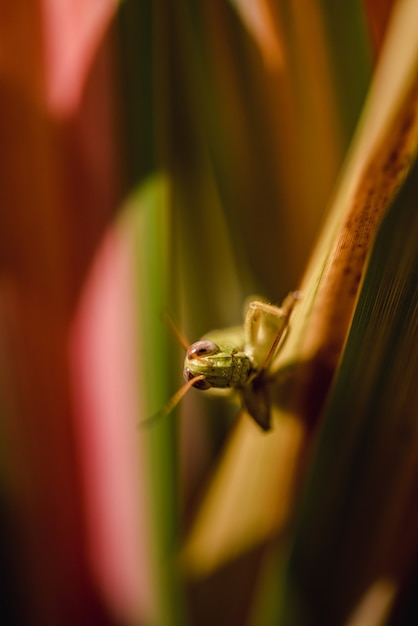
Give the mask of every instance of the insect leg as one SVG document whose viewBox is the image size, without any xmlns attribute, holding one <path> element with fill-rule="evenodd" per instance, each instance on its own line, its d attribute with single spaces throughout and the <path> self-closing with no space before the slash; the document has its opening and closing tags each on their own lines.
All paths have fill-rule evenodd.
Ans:
<svg viewBox="0 0 418 626">
<path fill-rule="evenodd" d="M 300 292 L 296 291 L 290 293 L 284 301 L 281 307 L 274 306 L 265 302 L 256 300 L 251 302 L 248 307 L 245 318 L 244 327 L 246 347 L 261 366 L 260 372 L 266 369 L 270 363 L 275 353 L 277 347 L 288 325 L 289 319 L 296 302 L 300 299 Z"/>
</svg>

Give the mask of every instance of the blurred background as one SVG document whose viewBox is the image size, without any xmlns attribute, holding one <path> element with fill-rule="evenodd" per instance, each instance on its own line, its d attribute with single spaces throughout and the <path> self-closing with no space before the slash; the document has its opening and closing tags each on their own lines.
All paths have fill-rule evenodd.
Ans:
<svg viewBox="0 0 418 626">
<path fill-rule="evenodd" d="M 160 410 L 181 385 L 183 351 L 163 319 L 168 314 L 191 343 L 212 328 L 242 323 L 243 302 L 252 294 L 261 294 L 276 304 L 299 284 L 322 223 L 363 106 L 395 2 L 366 0 L 347 3 L 258 0 L 154 0 L 30 0 L 23 5 L 0 0 L 0 401 L 1 431 L 0 501 L 2 589 L 1 624 L 165 626 L 195 624 L 340 624 L 344 618 L 326 621 L 322 600 L 309 617 L 283 618 L 272 598 L 287 592 L 282 553 L 272 544 L 197 582 L 181 566 L 181 547 L 237 414 L 235 405 L 191 391 L 179 407 L 146 429 L 140 423 Z"/>
</svg>

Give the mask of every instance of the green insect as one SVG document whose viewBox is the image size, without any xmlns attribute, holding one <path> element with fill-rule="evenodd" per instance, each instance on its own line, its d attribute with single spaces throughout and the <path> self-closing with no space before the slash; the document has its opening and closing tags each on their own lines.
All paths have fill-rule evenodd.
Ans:
<svg viewBox="0 0 418 626">
<path fill-rule="evenodd" d="M 232 389 L 238 392 L 244 408 L 263 430 L 270 430 L 270 405 L 265 382 L 268 378 L 269 367 L 280 348 L 293 309 L 301 294 L 296 291 L 289 294 L 280 308 L 261 300 L 254 300 L 249 303 L 244 318 L 244 325 L 210 332 L 188 347 L 184 364 L 184 377 L 188 386 L 203 390 L 212 388 L 221 389 Z"/>
<path fill-rule="evenodd" d="M 184 339 L 177 333 L 186 350 L 186 354 L 183 373 L 186 383 L 171 399 L 166 406 L 147 422 L 163 414 L 169 413 L 191 387 L 202 390 L 215 389 L 229 389 L 238 393 L 243 407 L 264 431 L 270 430 L 271 423 L 268 393 L 269 368 L 283 342 L 293 308 L 300 298 L 300 292 L 294 291 L 287 296 L 280 308 L 261 300 L 249 301 L 242 326 L 213 331 L 205 335 L 198 341 L 188 346 Z"/>
</svg>

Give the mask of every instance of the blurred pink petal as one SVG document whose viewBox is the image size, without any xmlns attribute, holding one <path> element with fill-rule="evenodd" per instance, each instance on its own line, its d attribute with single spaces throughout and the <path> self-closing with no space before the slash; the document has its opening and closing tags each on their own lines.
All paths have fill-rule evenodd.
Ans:
<svg viewBox="0 0 418 626">
<path fill-rule="evenodd" d="M 130 242 L 126 233 L 110 230 L 107 235 L 99 252 L 84 291 L 73 330 L 71 344 L 72 375 L 85 490 L 85 503 L 88 519 L 88 539 L 93 568 L 103 593 L 117 615 L 128 622 L 149 617 L 151 609 L 150 566 L 147 539 L 146 496 L 143 485 L 138 478 L 145 469 L 138 466 L 138 448 L 140 444 L 137 403 L 139 379 L 136 366 L 135 307 Z"/>
<path fill-rule="evenodd" d="M 26 623 L 67 626 L 74 624 L 111 625 L 111 620 L 106 616 L 102 601 L 97 594 L 85 557 L 83 520 L 80 504 L 80 482 L 71 421 L 66 344 L 67 322 L 49 297 L 11 279 L 2 281 L 0 350 L 2 358 L 2 436 L 5 447 L 2 459 L 7 477 L 7 503 L 13 530 L 8 540 L 15 544 L 15 564 L 19 586 L 20 609 L 26 614 Z"/>
<path fill-rule="evenodd" d="M 65 114 L 75 109 L 79 103 L 90 67 L 96 51 L 100 46 L 100 42 L 116 11 L 117 2 L 113 0 L 41 0 L 44 51 L 45 57 L 46 94 L 49 107 L 58 114 Z"/>
</svg>

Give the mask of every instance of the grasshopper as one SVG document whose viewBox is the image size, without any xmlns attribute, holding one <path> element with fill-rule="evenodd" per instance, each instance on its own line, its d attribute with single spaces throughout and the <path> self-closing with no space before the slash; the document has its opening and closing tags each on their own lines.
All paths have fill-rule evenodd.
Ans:
<svg viewBox="0 0 418 626">
<path fill-rule="evenodd" d="M 229 389 L 237 391 L 243 407 L 246 411 L 264 431 L 268 431 L 271 425 L 270 408 L 266 382 L 269 378 L 269 368 L 280 348 L 295 304 L 300 298 L 300 292 L 294 291 L 287 296 L 281 307 L 274 306 L 260 299 L 250 301 L 245 312 L 243 325 L 226 329 L 211 331 L 187 348 L 183 373 L 186 384 L 179 391 L 180 396 L 176 401 L 191 387 L 202 390 L 213 389 Z"/>
<path fill-rule="evenodd" d="M 270 404 L 268 393 L 268 382 L 273 378 L 270 374 L 270 366 L 281 347 L 294 306 L 302 296 L 298 290 L 287 295 L 280 308 L 260 299 L 250 300 L 245 311 L 243 325 L 209 332 L 198 341 L 189 346 L 185 339 L 170 320 L 174 332 L 186 351 L 183 373 L 186 382 L 174 395 L 165 406 L 154 415 L 142 421 L 141 426 L 153 423 L 156 419 L 171 412 L 191 387 L 201 390 L 218 389 L 228 390 L 238 393 L 243 408 L 265 432 L 271 428 Z"/>
</svg>

